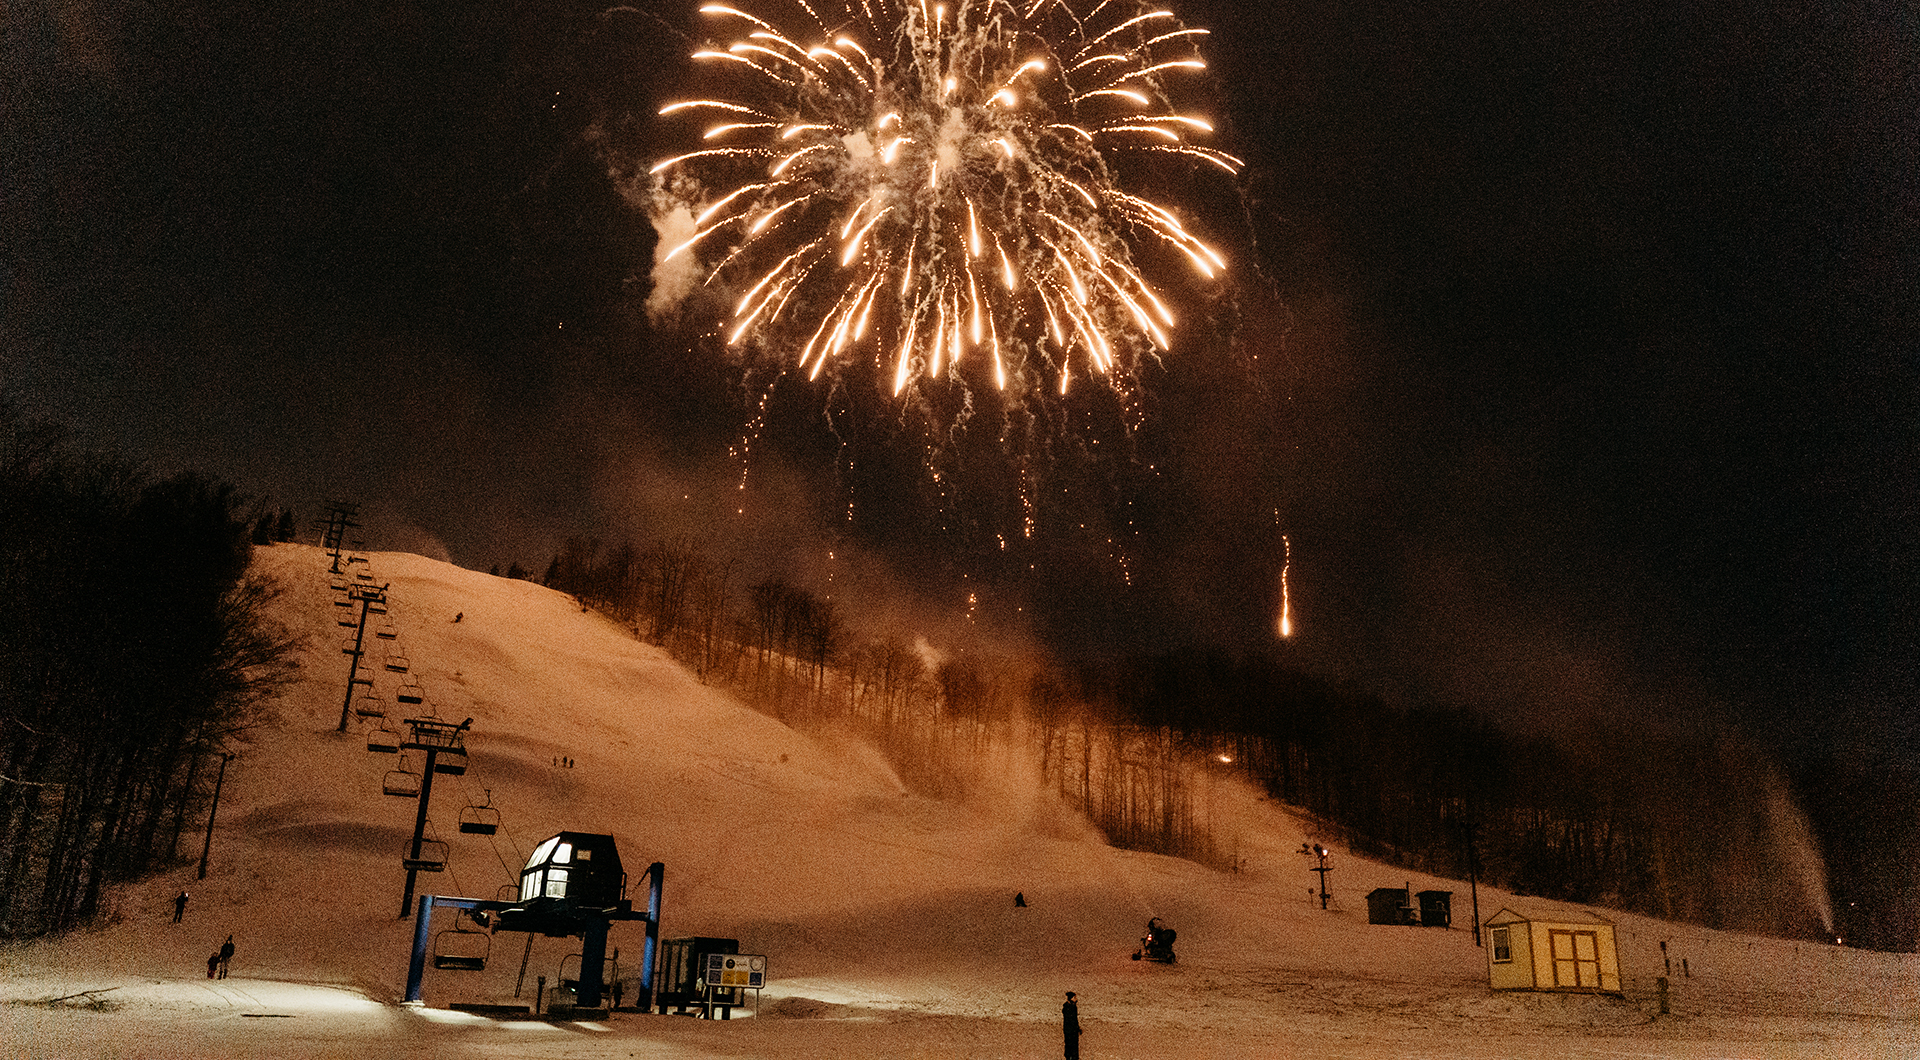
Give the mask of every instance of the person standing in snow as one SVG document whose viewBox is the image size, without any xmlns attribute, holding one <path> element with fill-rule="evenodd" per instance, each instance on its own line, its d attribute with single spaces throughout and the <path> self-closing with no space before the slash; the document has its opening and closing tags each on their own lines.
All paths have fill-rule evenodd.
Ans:
<svg viewBox="0 0 1920 1060">
<path fill-rule="evenodd" d="M 218 952 L 218 978 L 223 979 L 228 978 L 229 963 L 235 949 L 232 935 L 228 935 Z"/>
<path fill-rule="evenodd" d="M 1064 1047 L 1064 1060 L 1079 1060 L 1079 1037 L 1082 1031 L 1078 1022 L 1076 996 L 1073 991 L 1067 991 L 1065 1001 L 1062 1007 Z"/>
<path fill-rule="evenodd" d="M 214 979 L 218 970 L 220 962 L 220 954 L 216 951 L 210 955 L 207 964 L 207 978 Z"/>
<path fill-rule="evenodd" d="M 189 893 L 183 890 L 174 900 L 174 911 L 172 923 L 182 923 L 184 910 L 189 900 Z"/>
</svg>

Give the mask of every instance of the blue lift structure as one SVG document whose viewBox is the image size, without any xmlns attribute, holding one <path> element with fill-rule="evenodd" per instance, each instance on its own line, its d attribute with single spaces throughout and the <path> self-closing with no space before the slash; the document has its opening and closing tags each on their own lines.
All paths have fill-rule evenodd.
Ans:
<svg viewBox="0 0 1920 1060">
<path fill-rule="evenodd" d="M 626 880 L 612 836 L 564 831 L 538 844 L 522 872 L 519 896 L 515 902 L 424 894 L 420 896 L 404 1001 L 419 1004 L 432 933 L 431 914 L 437 906 L 466 911 L 472 919 L 489 921 L 492 930 L 530 932 L 555 937 L 581 937 L 583 942 L 577 994 L 580 1007 L 598 1007 L 605 989 L 603 974 L 609 929 L 615 921 L 644 921 L 646 925 L 639 998 L 635 999 L 644 1010 L 652 1005 L 664 872 L 664 863 L 654 862 L 647 871 L 648 895 L 646 912 L 636 912 L 625 895 Z"/>
</svg>

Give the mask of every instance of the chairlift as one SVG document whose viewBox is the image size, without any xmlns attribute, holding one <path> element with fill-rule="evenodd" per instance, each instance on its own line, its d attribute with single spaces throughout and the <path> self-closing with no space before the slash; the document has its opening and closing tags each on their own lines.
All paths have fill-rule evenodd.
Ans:
<svg viewBox="0 0 1920 1060">
<path fill-rule="evenodd" d="M 351 607 L 354 602 L 351 598 L 332 601 L 335 607 Z"/>
<path fill-rule="evenodd" d="M 462 810 L 459 825 L 459 832 L 470 834 L 492 835 L 497 832 L 500 820 L 499 812 L 490 805 L 490 789 L 486 789 L 486 800 L 480 804 L 470 804 Z"/>
<path fill-rule="evenodd" d="M 410 682 L 400 685 L 396 692 L 396 700 L 401 703 L 413 705 L 424 703 L 424 694 L 423 689 L 417 682 Z"/>
<path fill-rule="evenodd" d="M 388 613 L 388 608 L 382 603 L 375 602 L 368 605 L 368 613 L 383 615 Z"/>
<path fill-rule="evenodd" d="M 485 968 L 491 942 L 489 933 L 480 929 L 461 926 L 462 921 L 470 915 L 468 911 L 461 910 L 453 928 L 442 930 L 435 935 L 432 958 L 435 968 L 454 970 L 481 970 Z"/>
<path fill-rule="evenodd" d="M 342 627 L 347 628 L 354 628 L 358 626 L 360 622 L 356 619 L 347 618 L 338 620 L 337 624 Z"/>
<path fill-rule="evenodd" d="M 378 696 L 369 691 L 355 701 L 355 712 L 357 716 L 364 718 L 384 718 L 386 714 L 384 703 Z"/>
<path fill-rule="evenodd" d="M 397 631 L 391 627 L 387 627 L 375 631 L 376 638 L 386 640 L 393 640 L 397 638 Z"/>
<path fill-rule="evenodd" d="M 450 775 L 463 775 L 467 770 L 467 756 L 465 752 L 460 750 L 442 750 L 434 757 L 434 773 Z"/>
<path fill-rule="evenodd" d="M 563 955 L 556 980 L 558 990 L 570 994 L 578 994 L 580 973 L 583 964 L 583 954 L 576 952 Z M 613 975 L 616 965 L 614 958 L 607 956 L 602 958 L 602 983 L 610 988 L 613 982 Z M 611 993 L 603 992 L 603 1001 L 611 1002 Z M 725 991 L 719 991 L 716 996 L 725 996 Z"/>
<path fill-rule="evenodd" d="M 410 871 L 440 872 L 445 870 L 447 856 L 447 846 L 443 840 L 423 839 L 420 844 L 419 857 L 402 857 L 402 867 Z"/>
<path fill-rule="evenodd" d="M 401 741 L 400 734 L 388 725 L 383 724 L 368 734 L 368 751 L 386 753 L 398 753 Z"/>
<path fill-rule="evenodd" d="M 384 667 L 389 671 L 397 673 L 409 673 L 409 662 L 404 656 L 387 656 Z"/>
<path fill-rule="evenodd" d="M 386 773 L 383 782 L 383 792 L 389 796 L 417 798 L 421 789 L 421 774 L 408 768 L 409 764 L 406 756 L 401 756 L 399 768 Z"/>
</svg>

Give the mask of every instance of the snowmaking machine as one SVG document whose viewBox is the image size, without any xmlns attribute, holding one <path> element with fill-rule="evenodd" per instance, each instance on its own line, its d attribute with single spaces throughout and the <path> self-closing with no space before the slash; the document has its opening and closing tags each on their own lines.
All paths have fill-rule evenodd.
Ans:
<svg viewBox="0 0 1920 1060">
<path fill-rule="evenodd" d="M 1173 947 L 1177 934 L 1175 929 L 1162 923 L 1157 916 L 1149 920 L 1145 934 L 1141 939 L 1141 947 L 1130 956 L 1137 961 L 1143 959 L 1163 963 L 1175 963 L 1177 959 Z"/>
</svg>

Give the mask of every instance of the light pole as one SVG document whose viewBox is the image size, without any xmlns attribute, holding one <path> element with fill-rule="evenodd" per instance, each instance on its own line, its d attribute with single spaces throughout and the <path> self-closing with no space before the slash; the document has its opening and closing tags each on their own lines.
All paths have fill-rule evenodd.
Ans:
<svg viewBox="0 0 1920 1060">
<path fill-rule="evenodd" d="M 1477 890 L 1477 825 L 1471 820 L 1462 825 L 1467 843 L 1468 863 L 1474 922 L 1473 930 L 1474 942 L 1477 947 L 1483 946 Z"/>
<path fill-rule="evenodd" d="M 1308 844 L 1302 843 L 1299 853 L 1316 858 L 1317 864 L 1309 870 L 1318 873 L 1320 878 L 1319 896 L 1321 908 L 1327 910 L 1329 897 L 1326 881 L 1326 875 L 1332 868 L 1326 863 L 1331 852 L 1319 843 Z"/>
<path fill-rule="evenodd" d="M 206 878 L 215 819 L 224 780 L 224 774 L 227 763 L 236 755 L 222 751 L 220 768 L 216 782 L 216 787 L 210 809 L 203 851 L 199 864 L 197 878 L 202 879 Z"/>
</svg>

